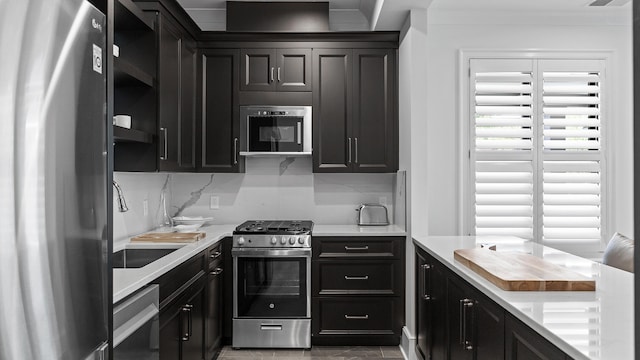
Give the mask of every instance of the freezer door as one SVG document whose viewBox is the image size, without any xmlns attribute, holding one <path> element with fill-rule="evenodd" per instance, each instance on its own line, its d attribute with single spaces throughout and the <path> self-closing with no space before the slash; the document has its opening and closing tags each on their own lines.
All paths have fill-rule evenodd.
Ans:
<svg viewBox="0 0 640 360">
<path fill-rule="evenodd" d="M 104 15 L 83 0 L 22 0 L 3 2 L 0 13 L 0 133 L 3 137 L 0 147 L 0 286 L 4 295 L 0 297 L 0 359 L 77 359 L 98 358 L 100 350 L 109 339 L 110 289 L 107 262 L 108 227 L 107 206 L 106 70 L 103 63 L 106 53 L 106 27 Z"/>
</svg>

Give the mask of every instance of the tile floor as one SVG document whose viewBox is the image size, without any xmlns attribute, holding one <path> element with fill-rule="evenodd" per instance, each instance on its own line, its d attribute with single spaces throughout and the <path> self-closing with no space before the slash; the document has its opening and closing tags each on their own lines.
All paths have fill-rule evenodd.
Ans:
<svg viewBox="0 0 640 360">
<path fill-rule="evenodd" d="M 229 347 L 224 347 L 219 355 L 218 360 L 255 360 L 278 359 L 293 360 L 297 359 L 306 360 L 347 360 L 376 359 L 380 360 L 387 359 L 403 359 L 399 346 L 347 346 L 343 347 L 335 346 L 315 346 L 310 350 L 295 349 L 293 350 L 261 349 L 242 349 L 236 350 Z"/>
</svg>

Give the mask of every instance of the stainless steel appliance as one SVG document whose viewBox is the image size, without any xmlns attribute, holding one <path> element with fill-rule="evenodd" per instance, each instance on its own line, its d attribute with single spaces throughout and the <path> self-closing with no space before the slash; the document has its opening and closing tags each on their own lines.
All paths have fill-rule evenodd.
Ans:
<svg viewBox="0 0 640 360">
<path fill-rule="evenodd" d="M 311 234 L 314 222 L 308 221 L 273 221 L 248 221 L 237 227 L 233 236 L 232 256 L 233 260 L 233 318 L 232 347 L 237 348 L 311 348 L 311 315 L 310 311 L 311 281 Z"/>
<path fill-rule="evenodd" d="M 357 225 L 362 226 L 384 226 L 389 225 L 388 214 L 386 206 L 379 204 L 362 204 L 355 210 L 358 212 L 357 219 Z"/>
<path fill-rule="evenodd" d="M 112 126 L 106 115 L 106 70 L 102 61 L 106 59 L 106 16 L 84 0 L 23 0 L 2 2 L 0 13 L 0 120 L 0 165 L 0 290 L 0 359 L 108 359 L 112 310 L 111 269 L 107 266 L 110 249 L 112 198 L 111 180 L 107 170 L 107 126 Z"/>
<path fill-rule="evenodd" d="M 113 360 L 159 360 L 159 285 L 149 285 L 136 293 L 117 305 L 114 309 L 113 314 L 114 331 L 113 340 Z"/>
<path fill-rule="evenodd" d="M 240 113 L 243 138 L 240 155 L 247 156 L 274 155 L 288 155 L 292 156 L 311 155 L 312 151 L 312 111 L 311 106 L 240 106 Z"/>
</svg>

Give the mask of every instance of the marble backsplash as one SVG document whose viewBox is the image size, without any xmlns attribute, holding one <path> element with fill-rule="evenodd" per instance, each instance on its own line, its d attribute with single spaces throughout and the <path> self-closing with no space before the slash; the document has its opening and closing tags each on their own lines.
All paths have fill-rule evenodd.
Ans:
<svg viewBox="0 0 640 360">
<path fill-rule="evenodd" d="M 119 213 L 114 202 L 114 241 L 120 241 L 139 233 L 154 229 L 161 220 L 160 194 L 166 185 L 169 210 L 170 215 L 199 216 L 213 217 L 213 224 L 237 224 L 250 219 L 312 219 L 318 224 L 356 224 L 356 207 L 361 203 L 383 203 L 388 207 L 390 222 L 405 226 L 405 173 L 389 174 L 313 174 L 311 158 L 247 158 L 246 172 L 241 174 L 147 173 L 115 173 L 114 178 L 121 186 L 130 209 L 127 213 Z M 148 205 L 148 212 L 143 211 L 145 199 Z"/>
</svg>

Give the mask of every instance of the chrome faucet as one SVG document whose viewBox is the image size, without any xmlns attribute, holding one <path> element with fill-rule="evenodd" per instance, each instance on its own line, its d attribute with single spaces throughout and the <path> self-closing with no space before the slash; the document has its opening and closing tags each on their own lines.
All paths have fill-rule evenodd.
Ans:
<svg viewBox="0 0 640 360">
<path fill-rule="evenodd" d="M 113 186 L 115 187 L 117 193 L 118 201 L 118 208 L 120 212 L 125 212 L 129 210 L 126 203 L 122 190 L 118 183 L 114 180 L 113 182 Z"/>
</svg>

